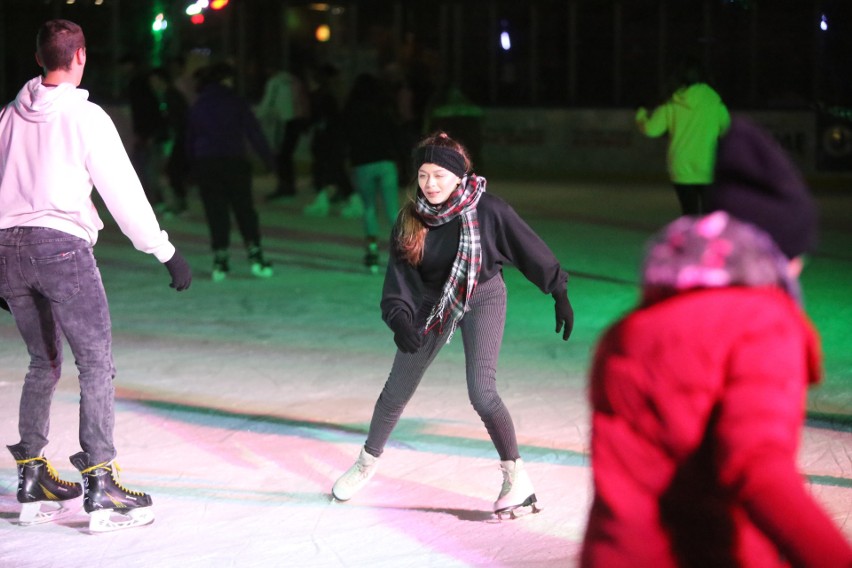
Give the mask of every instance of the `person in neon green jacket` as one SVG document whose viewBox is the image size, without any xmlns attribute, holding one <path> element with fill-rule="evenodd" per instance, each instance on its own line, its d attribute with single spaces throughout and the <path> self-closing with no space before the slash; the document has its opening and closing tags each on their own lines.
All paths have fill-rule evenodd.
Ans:
<svg viewBox="0 0 852 568">
<path fill-rule="evenodd" d="M 730 123 L 730 114 L 718 93 L 703 81 L 697 66 L 688 65 L 678 75 L 676 82 L 679 86 L 668 100 L 649 113 L 645 107 L 638 108 L 635 119 L 637 126 L 642 133 L 650 137 L 658 137 L 668 133 L 667 167 L 684 215 L 697 215 L 705 213 L 705 203 L 706 193 L 713 181 L 713 172 L 718 139 L 727 129 Z"/>
</svg>

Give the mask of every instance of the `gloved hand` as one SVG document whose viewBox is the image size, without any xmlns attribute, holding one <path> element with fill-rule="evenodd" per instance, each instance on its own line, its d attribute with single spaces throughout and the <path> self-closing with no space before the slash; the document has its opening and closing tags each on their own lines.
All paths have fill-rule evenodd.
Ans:
<svg viewBox="0 0 852 568">
<path fill-rule="evenodd" d="M 170 286 L 178 291 L 182 291 L 189 288 L 192 280 L 191 268 L 179 252 L 176 250 L 174 254 L 170 260 L 164 263 L 172 279 Z"/>
<path fill-rule="evenodd" d="M 2 298 L 0 298 L 0 308 L 4 309 L 3 310 L 11 312 L 7 302 Z"/>
<path fill-rule="evenodd" d="M 556 333 L 563 332 L 563 340 L 567 341 L 571 334 L 574 323 L 574 316 L 573 309 L 567 295 L 567 289 L 552 295 L 555 301 Z"/>
<path fill-rule="evenodd" d="M 400 313 L 390 322 L 390 326 L 394 333 L 394 341 L 401 352 L 411 354 L 417 352 L 422 345 L 423 340 L 423 336 L 414 326 L 406 314 Z"/>
</svg>

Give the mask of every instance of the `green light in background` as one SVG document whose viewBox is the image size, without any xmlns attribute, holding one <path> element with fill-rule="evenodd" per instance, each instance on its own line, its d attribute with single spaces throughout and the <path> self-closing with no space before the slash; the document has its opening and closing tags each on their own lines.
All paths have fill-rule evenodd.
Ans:
<svg viewBox="0 0 852 568">
<path fill-rule="evenodd" d="M 154 21 L 152 25 L 152 31 L 157 34 L 162 33 L 168 26 L 168 22 L 165 18 L 164 13 L 158 13 L 155 17 Z"/>
</svg>

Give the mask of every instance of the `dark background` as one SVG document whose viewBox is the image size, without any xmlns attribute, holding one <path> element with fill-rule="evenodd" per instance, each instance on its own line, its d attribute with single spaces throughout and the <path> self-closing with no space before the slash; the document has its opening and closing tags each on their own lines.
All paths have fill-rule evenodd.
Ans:
<svg viewBox="0 0 852 568">
<path fill-rule="evenodd" d="M 285 66 L 300 72 L 328 60 L 339 65 L 349 77 L 366 67 L 393 68 L 422 90 L 433 91 L 454 83 L 477 104 L 487 106 L 584 107 L 626 107 L 657 102 L 666 92 L 668 77 L 681 58 L 690 54 L 704 63 L 714 85 L 731 108 L 750 109 L 840 107 L 852 106 L 852 56 L 852 2 L 841 0 L 442 0 L 341 0 L 333 4 L 275 0 L 232 0 L 220 11 L 205 10 L 206 22 L 193 26 L 184 11 L 190 0 L 0 0 L 0 98 L 10 100 L 25 81 L 39 73 L 33 59 L 35 34 L 41 21 L 58 16 L 81 23 L 87 36 L 89 63 L 84 81 L 94 100 L 120 100 L 123 90 L 116 63 L 124 54 L 136 53 L 155 65 L 195 47 L 209 49 L 214 58 L 228 58 L 238 65 L 240 90 L 252 100 L 258 99 L 270 70 Z M 314 38 L 315 27 L 323 22 L 330 25 L 333 40 L 323 44 Z M 170 26 L 159 36 L 150 29 L 156 13 L 164 13 Z M 500 31 L 509 31 L 513 49 L 504 52 L 498 43 Z M 824 15 L 830 27 L 823 32 L 818 25 Z"/>
</svg>

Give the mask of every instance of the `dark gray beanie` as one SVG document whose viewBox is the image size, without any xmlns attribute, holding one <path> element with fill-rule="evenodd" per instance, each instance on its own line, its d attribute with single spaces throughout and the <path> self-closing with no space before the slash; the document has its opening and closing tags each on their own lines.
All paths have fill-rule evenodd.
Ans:
<svg viewBox="0 0 852 568">
<path fill-rule="evenodd" d="M 708 192 L 709 211 L 722 210 L 744 221 L 754 224 L 768 233 L 788 258 L 793 258 L 814 249 L 817 238 L 817 211 L 815 203 L 800 172 L 787 154 L 770 133 L 745 117 L 733 117 L 729 129 L 719 141 L 713 188 Z"/>
</svg>

